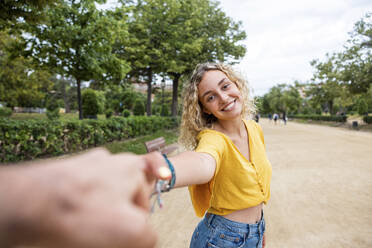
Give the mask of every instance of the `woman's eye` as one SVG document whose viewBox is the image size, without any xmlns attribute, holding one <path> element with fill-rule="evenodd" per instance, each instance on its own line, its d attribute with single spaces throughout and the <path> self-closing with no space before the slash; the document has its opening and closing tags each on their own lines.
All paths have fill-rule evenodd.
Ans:
<svg viewBox="0 0 372 248">
<path fill-rule="evenodd" d="M 225 84 L 224 86 L 223 84 L 223 89 L 227 89 L 228 88 L 230 84 Z"/>
<path fill-rule="evenodd" d="M 214 96 L 212 95 L 210 96 L 208 96 L 207 101 L 208 102 L 212 101 L 214 98 Z"/>
</svg>

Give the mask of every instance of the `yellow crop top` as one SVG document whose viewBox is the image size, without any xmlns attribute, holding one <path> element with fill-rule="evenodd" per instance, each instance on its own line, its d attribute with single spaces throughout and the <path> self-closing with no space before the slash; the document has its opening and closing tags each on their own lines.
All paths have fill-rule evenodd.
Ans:
<svg viewBox="0 0 372 248">
<path fill-rule="evenodd" d="M 271 165 L 266 156 L 263 133 L 261 127 L 253 120 L 247 121 L 243 120 L 248 132 L 248 137 L 250 153 L 250 161 L 247 160 L 240 152 L 229 137 L 221 132 L 209 129 L 201 131 L 198 135 L 198 145 L 195 151 L 209 154 L 214 157 L 216 164 L 216 168 L 214 176 L 209 183 L 198 185 L 193 185 L 189 187 L 190 196 L 197 216 L 201 217 L 207 212 L 219 215 L 225 215 L 238 210 L 255 206 L 263 202 L 266 204 L 270 197 L 270 184 L 272 172 Z"/>
</svg>

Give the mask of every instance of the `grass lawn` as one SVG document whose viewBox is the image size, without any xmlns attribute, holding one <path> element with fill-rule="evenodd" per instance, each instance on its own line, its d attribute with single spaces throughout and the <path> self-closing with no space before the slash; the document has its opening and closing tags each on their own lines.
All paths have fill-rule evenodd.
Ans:
<svg viewBox="0 0 372 248">
<path fill-rule="evenodd" d="M 144 154 L 146 153 L 146 149 L 144 143 L 145 142 L 162 136 L 166 140 L 166 144 L 169 145 L 177 142 L 178 136 L 178 131 L 176 130 L 160 130 L 153 134 L 139 137 L 130 140 L 114 142 L 107 144 L 103 147 L 106 147 L 111 153 L 132 152 L 130 153 L 140 154 Z"/>
</svg>

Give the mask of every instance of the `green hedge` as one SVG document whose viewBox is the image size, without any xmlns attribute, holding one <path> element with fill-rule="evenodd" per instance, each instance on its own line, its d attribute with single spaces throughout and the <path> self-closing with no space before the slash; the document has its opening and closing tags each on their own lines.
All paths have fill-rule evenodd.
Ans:
<svg viewBox="0 0 372 248">
<path fill-rule="evenodd" d="M 0 162 L 10 162 L 26 160 L 45 156 L 58 155 L 86 149 L 90 147 L 99 146 L 112 141 L 125 139 L 150 134 L 160 129 L 171 129 L 176 128 L 179 124 L 179 118 L 153 116 L 151 117 L 142 116 L 138 117 L 128 117 L 130 118 L 115 117 L 103 120 L 56 120 L 52 121 L 44 120 L 16 120 L 0 118 Z"/>
<path fill-rule="evenodd" d="M 372 124 L 372 116 L 364 116 L 363 119 L 364 122 L 368 124 Z"/>
<path fill-rule="evenodd" d="M 341 122 L 346 122 L 347 118 L 347 116 L 346 115 L 342 116 L 331 116 L 313 115 L 291 115 L 293 116 L 289 116 L 289 118 L 296 119 L 314 120 L 319 121 L 324 121 Z"/>
<path fill-rule="evenodd" d="M 0 107 L 0 117 L 10 117 L 12 114 L 12 110 L 10 108 L 4 107 Z"/>
</svg>

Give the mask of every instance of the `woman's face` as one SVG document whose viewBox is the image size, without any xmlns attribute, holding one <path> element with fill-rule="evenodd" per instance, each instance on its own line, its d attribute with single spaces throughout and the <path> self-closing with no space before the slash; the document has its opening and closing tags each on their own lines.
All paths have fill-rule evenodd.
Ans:
<svg viewBox="0 0 372 248">
<path fill-rule="evenodd" d="M 243 102 L 241 94 L 236 84 L 229 79 L 226 74 L 221 71 L 217 70 L 212 70 L 205 73 L 201 81 L 198 86 L 198 92 L 199 100 L 202 104 L 204 112 L 208 114 L 213 114 L 217 119 L 222 120 L 234 119 L 241 116 Z"/>
</svg>

